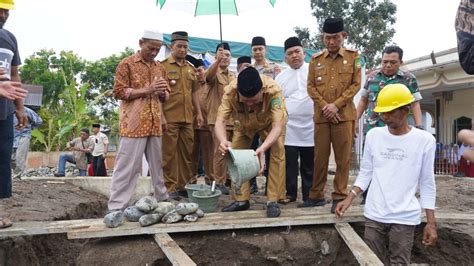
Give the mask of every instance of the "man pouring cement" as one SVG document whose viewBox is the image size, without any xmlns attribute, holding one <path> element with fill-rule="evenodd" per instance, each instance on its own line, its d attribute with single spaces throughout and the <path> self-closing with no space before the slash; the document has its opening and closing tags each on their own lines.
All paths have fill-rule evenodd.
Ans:
<svg viewBox="0 0 474 266">
<path fill-rule="evenodd" d="M 267 195 L 267 217 L 278 217 L 281 212 L 278 204 L 279 196 L 285 192 L 285 152 L 284 148 L 285 130 L 287 119 L 287 113 L 281 90 L 277 84 L 271 79 L 258 73 L 254 67 L 248 67 L 239 73 L 237 80 L 226 87 L 218 112 L 215 127 L 215 133 L 220 142 L 219 151 L 225 155 L 231 149 L 246 149 L 250 147 L 255 134 L 259 134 L 264 141 L 256 150 L 254 155 L 258 157 L 260 164 L 260 175 L 263 171 L 265 166 L 265 152 L 271 148 Z M 241 211 L 249 208 L 250 191 L 248 180 L 242 185 L 240 194 L 235 194 L 235 202 L 222 209 L 223 212 Z M 234 121 L 234 129 L 232 143 L 227 140 L 226 131 L 226 124 L 232 117 Z"/>
</svg>

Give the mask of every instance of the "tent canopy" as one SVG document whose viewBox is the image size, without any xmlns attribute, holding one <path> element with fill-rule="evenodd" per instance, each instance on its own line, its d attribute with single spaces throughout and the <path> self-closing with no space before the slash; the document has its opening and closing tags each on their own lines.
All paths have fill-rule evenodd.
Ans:
<svg viewBox="0 0 474 266">
<path fill-rule="evenodd" d="M 220 41 L 216 39 L 201 38 L 189 36 L 189 48 L 190 52 L 197 54 L 215 54 L 215 50 Z M 251 56 L 251 47 L 250 43 L 236 42 L 228 41 L 224 41 L 229 43 L 232 53 L 233 57 L 247 56 Z M 267 45 L 267 57 L 270 61 L 275 62 L 283 62 L 285 56 L 284 52 L 284 48 L 280 46 L 273 46 Z M 304 61 L 309 62 L 311 55 L 317 52 L 317 50 L 305 49 L 306 56 Z M 166 45 L 170 45 L 171 41 L 171 34 L 164 34 L 164 41 Z"/>
</svg>

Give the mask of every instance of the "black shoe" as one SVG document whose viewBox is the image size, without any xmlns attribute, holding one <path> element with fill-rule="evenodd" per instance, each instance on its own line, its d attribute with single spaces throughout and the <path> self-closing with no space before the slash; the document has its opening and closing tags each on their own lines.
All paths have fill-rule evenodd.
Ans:
<svg viewBox="0 0 474 266">
<path fill-rule="evenodd" d="M 222 209 L 222 212 L 228 212 L 241 211 L 248 210 L 250 206 L 248 199 L 247 201 L 235 201 Z"/>
<path fill-rule="evenodd" d="M 175 192 L 171 192 L 167 195 L 169 195 L 169 199 L 176 200 L 174 201 L 179 201 L 181 198 L 178 192 L 176 190 Z"/>
<path fill-rule="evenodd" d="M 65 175 L 64 174 L 54 173 L 54 176 L 57 177 L 65 177 Z"/>
<path fill-rule="evenodd" d="M 342 199 L 338 199 L 340 200 L 334 200 L 332 201 L 331 212 L 332 213 L 334 214 L 338 203 L 344 200 Z"/>
<path fill-rule="evenodd" d="M 223 184 L 218 184 L 214 187 L 217 189 L 221 191 L 223 193 L 221 194 L 228 195 L 229 193 L 229 189 Z"/>
<path fill-rule="evenodd" d="M 297 208 L 304 208 L 309 207 L 324 206 L 326 204 L 326 200 L 324 199 L 309 199 L 305 201 L 297 206 Z"/>
<path fill-rule="evenodd" d="M 271 218 L 280 216 L 281 212 L 279 205 L 277 202 L 268 202 L 267 205 L 267 217 Z"/>
<path fill-rule="evenodd" d="M 177 192 L 180 197 L 184 198 L 188 198 L 188 195 L 186 190 L 178 190 Z"/>
</svg>

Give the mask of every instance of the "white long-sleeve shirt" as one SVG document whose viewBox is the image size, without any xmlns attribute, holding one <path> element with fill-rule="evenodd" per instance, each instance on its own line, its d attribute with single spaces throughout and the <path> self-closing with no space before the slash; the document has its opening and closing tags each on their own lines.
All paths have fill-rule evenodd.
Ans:
<svg viewBox="0 0 474 266">
<path fill-rule="evenodd" d="M 434 176 L 434 161 L 436 144 L 433 136 L 427 132 L 413 127 L 408 133 L 398 136 L 390 133 L 387 126 L 372 129 L 368 133 L 366 139 L 363 158 L 360 171 L 354 185 L 364 190 L 370 185 L 364 210 L 364 216 L 372 220 L 384 223 L 391 223 L 411 225 L 418 225 L 421 221 L 421 209 L 435 209 L 436 188 Z M 415 196 L 418 186 L 420 194 L 420 201 Z"/>
<path fill-rule="evenodd" d="M 288 113 L 288 119 L 286 131 L 285 145 L 303 147 L 310 147 L 314 146 L 314 126 L 313 117 L 314 111 L 312 99 L 308 96 L 307 87 L 308 63 L 305 62 L 301 67 L 297 69 L 287 68 L 278 75 L 277 75 L 275 80 L 282 89 Z"/>
</svg>

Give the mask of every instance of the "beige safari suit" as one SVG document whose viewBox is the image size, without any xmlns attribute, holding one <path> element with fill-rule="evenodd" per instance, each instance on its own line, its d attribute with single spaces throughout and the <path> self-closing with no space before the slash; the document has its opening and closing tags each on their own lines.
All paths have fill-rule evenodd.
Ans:
<svg viewBox="0 0 474 266">
<path fill-rule="evenodd" d="M 354 122 L 356 119 L 356 110 L 353 101 L 354 95 L 359 91 L 361 82 L 360 59 L 357 50 L 341 48 L 335 58 L 331 58 L 327 49 L 313 56 L 310 62 L 309 67 L 308 80 L 307 84 L 308 94 L 314 101 L 314 119 L 315 127 L 314 131 L 315 139 L 315 154 L 313 184 L 309 196 L 310 199 L 324 199 L 324 189 L 326 185 L 331 143 L 333 147 L 337 168 L 334 180 L 334 189 L 332 193 L 332 200 L 344 199 L 347 195 L 347 188 L 350 163 L 354 132 Z M 337 124 L 328 121 L 323 115 L 322 108 L 329 103 L 334 103 L 339 110 L 338 113 L 342 121 Z"/>
<path fill-rule="evenodd" d="M 234 119 L 234 132 L 231 147 L 235 149 L 249 149 L 255 134 L 259 134 L 264 140 L 271 131 L 273 122 L 287 121 L 287 113 L 282 92 L 278 85 L 271 79 L 265 76 L 261 75 L 263 86 L 263 102 L 258 105 L 255 110 L 251 110 L 239 101 L 239 95 L 237 91 L 237 83 L 235 80 L 225 88 L 225 92 L 217 116 L 225 120 Z M 284 125 L 282 134 L 271 147 L 269 175 L 268 182 L 267 197 L 269 201 L 279 201 L 280 195 L 285 193 L 285 152 L 284 148 L 285 130 L 285 125 Z M 235 195 L 236 201 L 244 201 L 250 199 L 249 181 L 242 185 L 240 195 Z"/>
<path fill-rule="evenodd" d="M 173 56 L 171 55 L 161 62 L 165 69 L 167 78 L 170 82 L 170 87 L 171 91 L 169 100 L 163 103 L 163 111 L 168 124 L 168 129 L 163 135 L 163 166 L 165 182 L 169 192 L 174 192 L 177 190 L 183 190 L 188 181 L 192 178 L 192 155 L 194 138 L 193 123 L 193 112 L 192 93 L 198 90 L 199 86 L 194 67 L 187 61 L 182 65 L 178 64 Z M 176 83 L 173 86 L 173 79 Z"/>
</svg>

